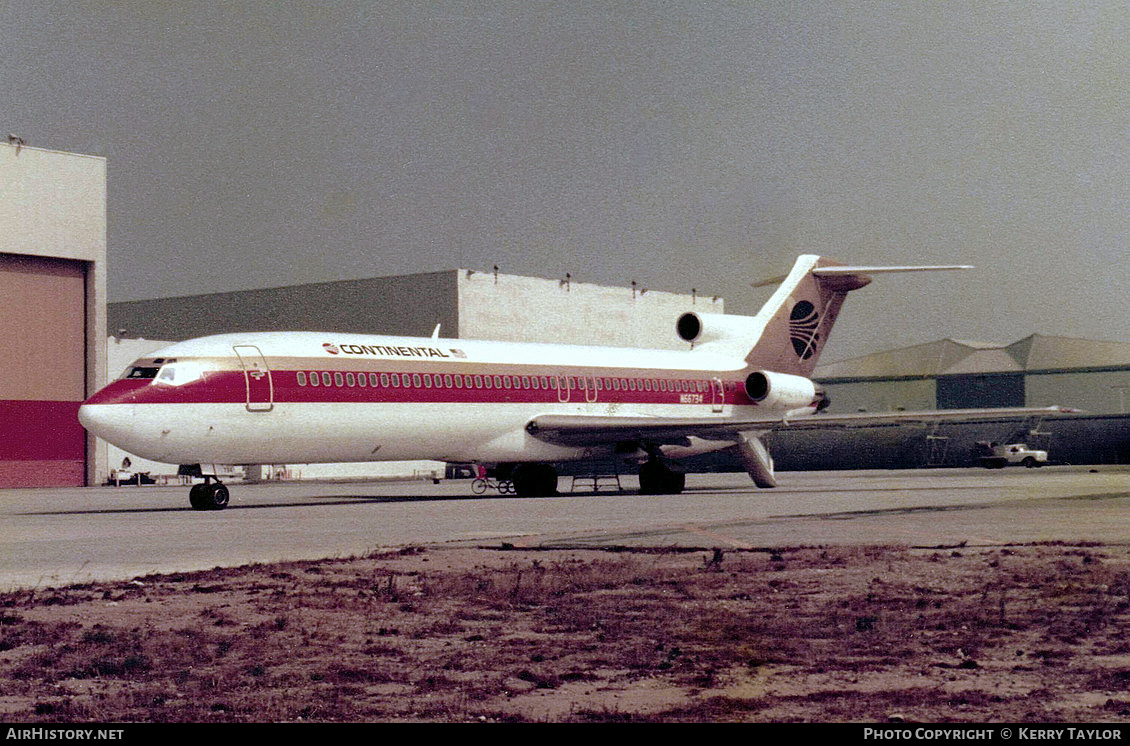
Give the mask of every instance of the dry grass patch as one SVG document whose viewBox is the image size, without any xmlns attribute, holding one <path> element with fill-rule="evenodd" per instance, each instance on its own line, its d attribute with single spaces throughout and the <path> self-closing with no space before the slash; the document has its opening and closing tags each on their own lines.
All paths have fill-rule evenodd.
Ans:
<svg viewBox="0 0 1130 746">
<path fill-rule="evenodd" d="M 363 557 L 146 577 L 127 582 L 16 592 L 0 596 L 0 713 L 13 721 L 572 720 L 953 720 L 1076 721 L 1121 720 L 1130 712 L 1130 644 L 1123 640 L 1130 600 L 1130 557 L 1124 546 L 1037 546 L 919 550 L 895 546 L 794 548 L 749 552 L 651 550 L 629 552 L 412 549 Z"/>
</svg>

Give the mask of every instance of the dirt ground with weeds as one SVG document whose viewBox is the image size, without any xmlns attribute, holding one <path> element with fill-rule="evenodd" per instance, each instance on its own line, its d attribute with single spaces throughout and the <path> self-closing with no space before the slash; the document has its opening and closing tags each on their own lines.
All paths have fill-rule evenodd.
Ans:
<svg viewBox="0 0 1130 746">
<path fill-rule="evenodd" d="M 138 578 L 130 581 L 17 591 L 0 596 L 0 722 L 251 721 L 911 721 L 1126 722 L 1130 710 L 1130 547 L 1098 545 L 922 548 L 890 546 L 783 548 L 763 551 L 655 550 L 601 551 L 413 548 L 356 558 L 287 563 Z"/>
</svg>

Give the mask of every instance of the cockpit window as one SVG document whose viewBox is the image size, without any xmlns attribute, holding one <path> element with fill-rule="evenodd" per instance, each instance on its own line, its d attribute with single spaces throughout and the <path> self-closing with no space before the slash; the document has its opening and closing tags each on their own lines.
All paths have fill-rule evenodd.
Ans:
<svg viewBox="0 0 1130 746">
<path fill-rule="evenodd" d="M 159 367 L 139 366 L 134 366 L 129 369 L 124 377 L 131 379 L 152 379 L 157 377 Z"/>
<path fill-rule="evenodd" d="M 156 377 L 158 382 L 175 386 L 180 386 L 201 379 L 204 372 L 203 366 L 198 363 L 185 361 L 177 363 L 170 363 L 161 367 L 159 373 Z"/>
</svg>

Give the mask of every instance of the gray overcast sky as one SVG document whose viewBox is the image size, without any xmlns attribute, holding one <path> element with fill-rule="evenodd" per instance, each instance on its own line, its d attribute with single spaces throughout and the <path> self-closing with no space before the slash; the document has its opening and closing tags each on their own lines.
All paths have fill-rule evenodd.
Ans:
<svg viewBox="0 0 1130 746">
<path fill-rule="evenodd" d="M 0 127 L 38 146 L 107 156 L 111 301 L 467 267 L 598 282 L 724 295 L 729 313 L 752 313 L 768 295 L 747 283 L 786 271 L 797 253 L 822 253 L 850 263 L 970 263 L 976 271 L 940 276 L 883 277 L 850 298 L 824 357 L 828 361 L 949 336 L 1007 343 L 1034 332 L 1130 341 L 1130 153 L 1130 11 L 1120 2 L 613 2 L 46 2 L 0 0 Z"/>
</svg>

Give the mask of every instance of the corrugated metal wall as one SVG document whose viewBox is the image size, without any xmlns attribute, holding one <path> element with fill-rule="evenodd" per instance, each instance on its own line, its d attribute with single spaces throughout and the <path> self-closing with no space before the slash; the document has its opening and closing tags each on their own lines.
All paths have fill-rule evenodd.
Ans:
<svg viewBox="0 0 1130 746">
<path fill-rule="evenodd" d="M 1003 373 L 1001 374 L 974 374 L 947 376 L 938 376 L 937 381 L 937 409 L 1018 407 L 1024 407 L 1026 402 L 1025 385 L 1025 377 L 1023 373 Z"/>
<path fill-rule="evenodd" d="M 83 486 L 85 466 L 85 435 L 75 416 L 85 391 L 85 262 L 0 253 L 0 487 Z"/>
</svg>

